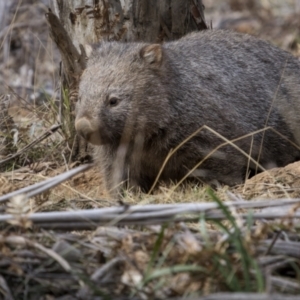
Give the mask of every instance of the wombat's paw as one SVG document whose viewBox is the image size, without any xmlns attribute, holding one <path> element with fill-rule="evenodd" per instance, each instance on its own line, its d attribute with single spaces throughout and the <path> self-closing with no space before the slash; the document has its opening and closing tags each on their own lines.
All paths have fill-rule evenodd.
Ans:
<svg viewBox="0 0 300 300">
<path fill-rule="evenodd" d="M 95 145 L 101 145 L 100 135 L 99 132 L 98 128 L 91 123 L 86 117 L 83 117 L 75 121 L 75 128 L 78 134 L 88 141 L 89 142 Z"/>
</svg>

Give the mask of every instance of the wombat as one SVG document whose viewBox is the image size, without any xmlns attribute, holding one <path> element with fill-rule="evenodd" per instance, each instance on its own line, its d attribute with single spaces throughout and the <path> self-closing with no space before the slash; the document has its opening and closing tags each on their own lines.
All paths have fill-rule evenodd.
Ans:
<svg viewBox="0 0 300 300">
<path fill-rule="evenodd" d="M 75 126 L 78 133 L 95 146 L 94 158 L 101 166 L 108 189 L 111 190 L 125 182 L 131 187 L 149 191 L 159 173 L 161 181 L 177 182 L 188 175 L 209 183 L 216 180 L 220 183 L 231 185 L 242 183 L 248 171 L 266 169 L 277 166 L 283 166 L 298 159 L 300 140 L 300 62 L 290 54 L 264 41 L 252 36 L 221 30 L 208 30 L 190 34 L 176 41 L 159 44 L 104 42 L 94 46 L 86 68 L 80 80 Z M 169 153 L 179 145 L 177 151 L 168 157 Z M 226 140 L 234 141 L 226 144 Z"/>
</svg>

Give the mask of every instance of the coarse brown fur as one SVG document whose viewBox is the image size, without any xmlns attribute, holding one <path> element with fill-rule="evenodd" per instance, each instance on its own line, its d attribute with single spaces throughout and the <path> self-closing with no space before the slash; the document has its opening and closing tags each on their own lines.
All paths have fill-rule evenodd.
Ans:
<svg viewBox="0 0 300 300">
<path fill-rule="evenodd" d="M 300 151 L 287 140 L 300 145 L 299 93 L 300 89 L 300 65 L 298 60 L 288 53 L 266 42 L 251 36 L 228 31 L 210 30 L 190 34 L 177 41 L 161 44 L 106 42 L 96 45 L 89 59 L 87 68 L 81 77 L 76 122 L 76 130 L 89 141 L 96 145 L 94 159 L 98 161 L 104 173 L 108 189 L 118 186 L 122 182 L 127 182 L 129 186 L 140 187 L 145 191 L 149 190 L 169 152 L 204 125 L 214 130 L 227 139 L 232 140 L 269 126 L 279 132 L 283 137 L 271 130 L 261 132 L 235 142 L 238 147 L 249 154 L 265 168 L 285 165 L 298 159 Z M 166 181 L 178 181 L 208 154 L 224 141 L 208 130 L 204 129 L 183 145 L 179 149 L 169 160 L 162 173 L 160 179 Z M 214 180 L 231 185 L 241 183 L 244 179 L 248 164 L 248 158 L 229 144 L 220 148 L 193 173 L 207 183 Z M 249 168 L 256 169 L 255 164 L 251 163 Z"/>
</svg>

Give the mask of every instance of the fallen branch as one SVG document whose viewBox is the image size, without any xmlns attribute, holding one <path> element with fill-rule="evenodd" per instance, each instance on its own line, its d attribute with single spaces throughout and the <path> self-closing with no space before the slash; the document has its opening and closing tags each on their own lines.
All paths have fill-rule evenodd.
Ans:
<svg viewBox="0 0 300 300">
<path fill-rule="evenodd" d="M 124 225 L 147 225 L 162 224 L 168 222 L 196 222 L 201 218 L 208 220 L 225 220 L 227 217 L 219 207 L 217 203 L 207 202 L 209 203 L 192 203 L 153 205 L 120 206 L 114 207 L 74 211 L 44 212 L 31 214 L 23 217 L 31 221 L 35 225 L 42 228 L 77 230 L 75 229 L 93 229 L 99 226 Z M 300 204 L 300 199 L 293 200 L 276 200 L 252 202 L 247 201 L 235 202 L 224 202 L 223 205 L 229 208 L 233 207 L 244 210 L 249 209 L 274 206 L 278 205 L 282 206 Z M 288 212 L 286 209 L 273 212 L 244 212 L 237 214 L 240 219 L 248 219 L 250 214 L 252 219 L 259 220 L 285 218 L 293 219 L 300 218 L 300 212 Z M 0 216 L 0 223 L 8 222 L 14 219 L 13 215 L 8 214 Z"/>
<path fill-rule="evenodd" d="M 75 175 L 88 169 L 92 167 L 92 164 L 86 164 L 84 165 L 83 165 L 63 173 L 54 177 L 27 187 L 18 190 L 2 196 L 0 198 L 0 203 L 8 201 L 11 198 L 21 194 L 26 194 L 28 198 L 33 197 L 46 191 L 69 179 Z"/>
</svg>

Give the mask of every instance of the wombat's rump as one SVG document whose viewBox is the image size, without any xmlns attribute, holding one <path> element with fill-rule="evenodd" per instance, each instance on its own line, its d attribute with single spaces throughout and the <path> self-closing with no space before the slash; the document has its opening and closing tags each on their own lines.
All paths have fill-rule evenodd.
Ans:
<svg viewBox="0 0 300 300">
<path fill-rule="evenodd" d="M 243 152 L 228 144 L 219 148 L 192 173 L 206 183 L 214 180 L 231 185 L 243 182 L 247 169 L 255 169 L 256 165 L 244 153 L 250 154 L 264 168 L 287 165 L 299 157 L 300 132 L 299 115 L 300 70 L 298 60 L 288 53 L 252 36 L 227 31 L 209 30 L 191 34 L 177 41 L 161 44 L 104 42 L 95 46 L 88 62 L 88 66 L 81 77 L 75 129 L 90 142 L 96 145 L 94 157 L 103 170 L 108 190 L 124 182 L 147 191 L 151 187 L 169 152 L 204 125 L 210 128 L 228 140 L 233 140 L 251 133 L 255 133 L 234 142 Z M 171 157 L 161 173 L 160 180 L 179 181 L 213 150 L 225 141 L 209 129 L 205 128 L 181 146 Z M 265 131 L 255 132 L 267 127 L 274 128 Z"/>
</svg>

